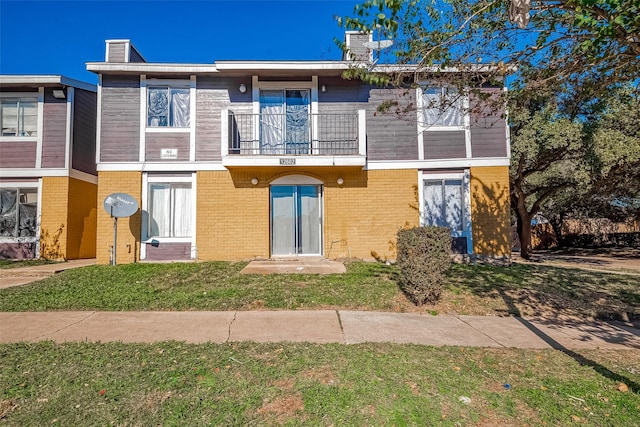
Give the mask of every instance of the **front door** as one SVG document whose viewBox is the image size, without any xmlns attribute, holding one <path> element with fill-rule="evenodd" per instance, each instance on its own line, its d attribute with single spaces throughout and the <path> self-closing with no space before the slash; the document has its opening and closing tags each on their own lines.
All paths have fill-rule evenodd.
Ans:
<svg viewBox="0 0 640 427">
<path fill-rule="evenodd" d="M 260 90 L 260 154 L 292 155 L 310 154 L 310 91 L 306 89 L 286 89 L 282 90 Z"/>
<path fill-rule="evenodd" d="M 275 256 L 321 255 L 322 239 L 322 216 L 321 199 L 322 187 L 318 185 L 272 185 L 270 189 L 271 231 L 271 254 Z"/>
</svg>

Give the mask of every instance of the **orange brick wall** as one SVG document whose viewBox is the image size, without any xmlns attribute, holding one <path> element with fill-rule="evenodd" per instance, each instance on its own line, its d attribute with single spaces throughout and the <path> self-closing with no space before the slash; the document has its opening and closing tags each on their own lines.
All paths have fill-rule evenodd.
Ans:
<svg viewBox="0 0 640 427">
<path fill-rule="evenodd" d="M 142 173 L 134 171 L 99 172 L 99 179 L 97 199 L 97 218 L 96 259 L 98 264 L 108 264 L 110 259 L 110 248 L 113 244 L 114 235 L 113 231 L 114 221 L 104 209 L 103 204 L 105 198 L 112 193 L 125 193 L 134 197 L 141 207 Z M 121 264 L 139 261 L 141 213 L 140 208 L 137 213 L 128 218 L 118 218 L 117 251 L 116 263 Z"/>
<path fill-rule="evenodd" d="M 46 258 L 65 259 L 90 258 L 95 257 L 96 238 L 96 203 L 97 185 L 70 177 L 42 177 L 42 198 L 40 231 L 41 235 L 41 256 Z"/>
<path fill-rule="evenodd" d="M 261 168 L 258 172 L 248 169 L 237 169 L 230 173 L 225 171 L 199 172 L 197 176 L 197 238 L 196 242 L 199 260 L 266 258 L 270 256 L 269 225 L 269 183 L 282 176 L 293 174 L 308 175 L 324 182 L 324 246 L 325 256 L 332 258 L 351 256 L 360 258 L 371 259 L 375 256 L 383 258 L 395 258 L 396 233 L 401 227 L 418 225 L 419 220 L 416 195 L 417 172 L 413 170 L 364 171 L 353 168 L 334 168 L 310 167 L 306 168 Z M 345 183 L 340 187 L 336 181 L 341 176 Z M 260 181 L 255 187 L 250 181 L 255 177 Z"/>
<path fill-rule="evenodd" d="M 69 177 L 42 177 L 42 184 L 41 209 L 40 234 L 40 256 L 44 258 L 57 259 L 67 259 L 67 236 L 69 228 L 68 220 L 69 186 Z"/>
<path fill-rule="evenodd" d="M 96 236 L 97 214 L 97 185 L 88 182 L 70 178 L 69 184 L 67 254 L 68 259 L 87 258 L 94 258 L 96 255 Z"/>
<path fill-rule="evenodd" d="M 474 254 L 499 257 L 511 255 L 510 232 L 510 208 L 509 171 L 507 166 L 494 166 L 492 167 L 476 167 L 470 169 L 471 180 L 470 184 L 471 188 L 472 234 Z"/>
</svg>

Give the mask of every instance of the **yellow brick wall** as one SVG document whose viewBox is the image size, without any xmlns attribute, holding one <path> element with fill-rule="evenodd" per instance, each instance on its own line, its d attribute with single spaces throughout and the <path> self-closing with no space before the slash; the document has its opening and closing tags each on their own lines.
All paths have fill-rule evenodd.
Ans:
<svg viewBox="0 0 640 427">
<path fill-rule="evenodd" d="M 223 259 L 228 260 L 270 256 L 269 225 L 269 183 L 278 178 L 292 174 L 308 175 L 324 182 L 324 255 L 333 258 L 350 256 L 371 259 L 375 256 L 383 258 L 395 258 L 396 233 L 401 227 L 418 225 L 419 219 L 417 204 L 417 172 L 413 170 L 364 171 L 353 168 L 327 168 L 320 167 L 298 168 L 279 168 L 241 169 L 230 171 L 199 172 L 197 176 L 197 247 L 199 260 Z M 250 180 L 255 177 L 259 180 L 258 185 L 252 185 Z M 345 183 L 340 187 L 336 181 L 341 176 Z"/>
<path fill-rule="evenodd" d="M 471 194 L 472 228 L 473 249 L 475 254 L 498 257 L 510 256 L 511 252 L 510 235 L 511 231 L 510 224 L 510 208 L 509 171 L 507 166 L 495 166 L 491 167 L 476 167 L 470 169 L 471 181 L 470 180 Z"/>
<path fill-rule="evenodd" d="M 40 256 L 44 258 L 53 259 L 67 259 L 67 236 L 69 228 L 68 220 L 69 182 L 69 177 L 42 177 L 41 211 L 40 232 Z"/>
<path fill-rule="evenodd" d="M 95 184 L 73 178 L 69 178 L 68 220 L 67 245 L 67 259 L 90 258 L 96 257 L 96 233 L 97 211 L 97 185 Z"/>
<path fill-rule="evenodd" d="M 141 172 L 131 171 L 120 171 L 116 172 L 99 172 L 99 179 L 97 199 L 97 216 L 96 259 L 98 264 L 109 264 L 109 249 L 113 244 L 114 235 L 113 230 L 114 221 L 103 207 L 103 200 L 112 193 L 125 193 L 134 197 L 141 207 L 142 176 Z M 117 264 L 124 264 L 139 261 L 141 213 L 140 208 L 137 213 L 128 218 L 119 218 L 117 224 L 118 228 L 117 239 Z"/>
</svg>

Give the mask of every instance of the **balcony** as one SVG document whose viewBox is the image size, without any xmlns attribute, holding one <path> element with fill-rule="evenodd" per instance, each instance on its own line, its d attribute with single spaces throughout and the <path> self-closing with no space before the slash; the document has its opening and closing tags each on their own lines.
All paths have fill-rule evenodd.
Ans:
<svg viewBox="0 0 640 427">
<path fill-rule="evenodd" d="M 361 110 L 348 114 L 331 113 L 311 114 L 305 111 L 290 111 L 280 114 L 266 114 L 238 113 L 228 110 L 222 110 L 222 162 L 225 167 L 246 166 L 364 166 L 366 161 L 365 111 Z"/>
</svg>

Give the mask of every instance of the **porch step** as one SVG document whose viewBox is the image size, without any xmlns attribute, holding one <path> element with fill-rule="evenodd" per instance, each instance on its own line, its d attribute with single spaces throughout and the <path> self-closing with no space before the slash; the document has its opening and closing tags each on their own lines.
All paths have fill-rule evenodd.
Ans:
<svg viewBox="0 0 640 427">
<path fill-rule="evenodd" d="M 320 259 L 314 258 L 312 259 L 287 259 L 257 260 L 251 261 L 241 272 L 241 274 L 341 274 L 347 271 L 343 263 L 336 261 L 332 261 L 325 259 Z"/>
</svg>

